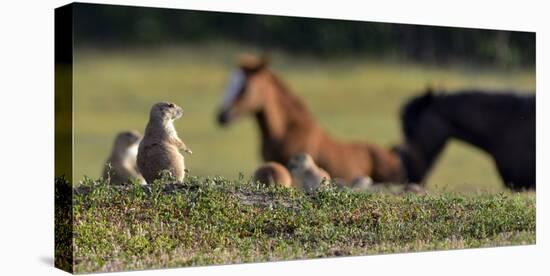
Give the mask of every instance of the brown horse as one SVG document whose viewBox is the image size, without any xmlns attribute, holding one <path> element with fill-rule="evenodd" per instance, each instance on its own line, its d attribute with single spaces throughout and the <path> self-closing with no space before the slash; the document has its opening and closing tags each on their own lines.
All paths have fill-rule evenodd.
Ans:
<svg viewBox="0 0 550 276">
<path fill-rule="evenodd" d="M 237 70 L 232 75 L 218 118 L 219 124 L 225 126 L 237 118 L 249 114 L 254 116 L 259 127 L 262 141 L 261 152 L 264 161 L 274 161 L 284 164 L 294 155 L 301 153 L 307 153 L 311 155 L 318 166 L 324 169 L 334 178 L 340 178 L 349 183 L 355 178 L 363 176 L 369 176 L 376 182 L 401 182 L 403 178 L 401 163 L 398 155 L 390 151 L 365 143 L 342 143 L 334 140 L 326 133 L 314 119 L 303 102 L 290 91 L 273 72 L 268 69 L 268 58 L 246 55 L 239 59 Z"/>
<path fill-rule="evenodd" d="M 493 159 L 500 175 L 505 185 L 513 190 L 535 189 L 535 95 L 520 95 L 511 91 L 487 91 L 471 90 L 455 91 L 449 94 L 443 93 L 434 94 L 429 88 L 424 95 L 414 97 L 403 106 L 401 114 L 402 127 L 406 140 L 406 144 L 398 149 L 409 181 L 416 183 L 421 183 L 449 139 L 456 138 L 464 141 L 487 152 Z"/>
</svg>

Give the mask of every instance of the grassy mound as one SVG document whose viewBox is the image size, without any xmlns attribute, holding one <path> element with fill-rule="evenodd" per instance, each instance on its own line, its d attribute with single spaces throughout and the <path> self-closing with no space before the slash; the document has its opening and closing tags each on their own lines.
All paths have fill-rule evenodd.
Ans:
<svg viewBox="0 0 550 276">
<path fill-rule="evenodd" d="M 525 244 L 535 243 L 535 199 L 533 194 L 481 194 L 470 196 L 447 194 L 421 196 L 357 193 L 327 188 L 314 194 L 305 194 L 297 190 L 275 187 L 264 187 L 243 179 L 230 181 L 220 177 L 208 178 L 189 177 L 184 184 L 155 184 L 145 189 L 137 185 L 125 188 L 107 186 L 98 181 L 86 180 L 74 195 L 74 259 L 76 272 L 111 271 L 181 266 L 238 263 L 353 255 Z"/>
</svg>

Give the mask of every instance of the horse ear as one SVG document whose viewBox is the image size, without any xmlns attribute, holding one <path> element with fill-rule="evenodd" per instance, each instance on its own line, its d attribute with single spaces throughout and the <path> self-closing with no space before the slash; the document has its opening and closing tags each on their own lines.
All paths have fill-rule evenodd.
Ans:
<svg viewBox="0 0 550 276">
<path fill-rule="evenodd" d="M 248 72 L 254 72 L 264 68 L 265 67 L 269 64 L 269 56 L 266 54 L 259 56 L 252 54 L 250 54 L 246 53 L 248 54 L 243 54 L 239 56 L 238 61 L 238 66 L 244 70 Z"/>
<path fill-rule="evenodd" d="M 425 91 L 425 95 L 427 96 L 431 96 L 430 97 L 434 94 L 434 91 L 433 86 L 429 85 L 429 87 L 428 85 Z"/>
<path fill-rule="evenodd" d="M 432 86 L 431 85 L 427 87 L 424 94 L 424 99 L 427 99 L 425 100 L 429 101 L 433 98 L 434 94 L 434 90 Z"/>
<path fill-rule="evenodd" d="M 271 61 L 271 57 L 269 53 L 265 52 L 263 54 L 262 52 L 261 59 L 261 67 L 263 68 L 267 67 L 270 63 Z"/>
</svg>

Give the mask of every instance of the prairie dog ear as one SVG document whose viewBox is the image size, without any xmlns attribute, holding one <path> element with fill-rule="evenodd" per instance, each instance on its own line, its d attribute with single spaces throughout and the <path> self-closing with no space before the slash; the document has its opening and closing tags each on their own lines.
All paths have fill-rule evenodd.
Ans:
<svg viewBox="0 0 550 276">
<path fill-rule="evenodd" d="M 247 72 L 254 72 L 263 69 L 269 65 L 270 60 L 269 55 L 265 53 L 259 56 L 254 54 L 246 53 L 247 54 L 243 54 L 238 57 L 238 66 Z"/>
</svg>

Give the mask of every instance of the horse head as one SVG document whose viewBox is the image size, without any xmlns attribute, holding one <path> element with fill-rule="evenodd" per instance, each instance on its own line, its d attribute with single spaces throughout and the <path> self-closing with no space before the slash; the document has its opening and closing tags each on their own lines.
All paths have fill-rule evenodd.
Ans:
<svg viewBox="0 0 550 276">
<path fill-rule="evenodd" d="M 266 55 L 258 56 L 246 54 L 239 57 L 238 63 L 238 67 L 232 74 L 225 92 L 224 98 L 218 114 L 218 123 L 222 126 L 226 126 L 235 119 L 243 115 L 256 113 L 262 109 L 266 101 L 266 97 L 267 89 L 265 89 L 264 81 L 268 71 L 269 58 Z"/>
<path fill-rule="evenodd" d="M 406 140 L 404 144 L 395 149 L 401 158 L 407 173 L 408 181 L 415 183 L 419 183 L 423 181 L 424 177 L 443 148 L 450 135 L 450 127 L 444 118 L 442 118 L 437 110 L 436 103 L 438 95 L 434 95 L 432 88 L 428 88 L 423 95 L 414 97 L 405 104 L 401 110 L 400 116 L 402 124 L 402 130 Z"/>
</svg>

